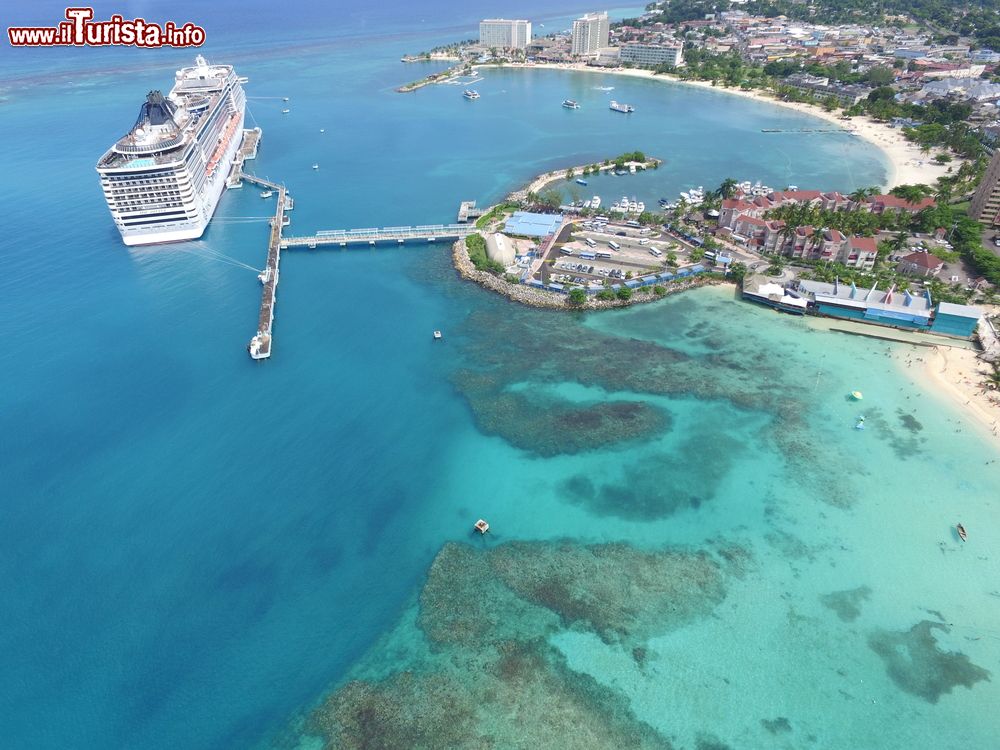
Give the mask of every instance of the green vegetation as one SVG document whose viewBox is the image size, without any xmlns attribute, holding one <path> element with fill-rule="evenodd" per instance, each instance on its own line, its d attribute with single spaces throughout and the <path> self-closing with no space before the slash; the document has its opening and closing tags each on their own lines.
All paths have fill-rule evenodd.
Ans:
<svg viewBox="0 0 1000 750">
<path fill-rule="evenodd" d="M 484 229 L 493 222 L 500 218 L 506 213 L 517 209 L 519 204 L 508 202 L 494 206 L 482 216 L 476 220 L 475 225 L 477 229 Z"/>
<path fill-rule="evenodd" d="M 623 301 L 627 301 L 631 299 L 633 291 L 630 287 L 623 286 L 614 294 L 618 299 Z"/>
<path fill-rule="evenodd" d="M 609 301 L 615 299 L 615 294 L 612 290 L 608 289 L 603 289 L 596 294 L 596 299 L 604 301 Z"/>
<path fill-rule="evenodd" d="M 729 265 L 729 277 L 741 286 L 748 270 L 746 265 L 741 262 L 735 262 Z"/>
<path fill-rule="evenodd" d="M 667 291 L 665 287 L 661 285 L 657 285 L 653 287 L 653 292 L 658 296 L 662 296 L 666 295 Z"/>
<path fill-rule="evenodd" d="M 939 228 L 947 229 L 947 236 L 956 251 L 981 275 L 994 285 L 1000 285 L 1000 257 L 982 245 L 982 226 L 969 216 L 953 207 L 945 205 L 939 205 L 921 212 L 914 218 L 912 227 L 915 231 L 932 232 Z"/>
<path fill-rule="evenodd" d="M 767 214 L 768 219 L 785 221 L 784 236 L 790 238 L 798 227 L 807 226 L 835 229 L 844 233 L 863 236 L 872 236 L 877 230 L 892 227 L 900 221 L 894 213 L 878 215 L 865 211 L 835 211 L 823 210 L 816 206 L 805 204 L 790 204 L 770 210 Z M 908 222 L 909 216 L 903 215 L 902 220 L 904 224 Z"/>
<path fill-rule="evenodd" d="M 472 234 L 465 238 L 466 246 L 470 259 L 477 270 L 493 272 L 498 274 L 503 273 L 505 269 L 503 265 L 488 258 L 485 239 L 480 234 Z"/>
<path fill-rule="evenodd" d="M 646 155 L 641 151 L 637 150 L 633 152 L 626 152 L 617 157 L 613 161 L 613 163 L 617 169 L 622 169 L 630 162 L 640 162 L 645 163 L 647 160 Z"/>
<path fill-rule="evenodd" d="M 573 288 L 567 296 L 567 302 L 569 305 L 579 307 L 585 305 L 587 300 L 587 295 L 585 290 L 581 288 Z"/>
</svg>

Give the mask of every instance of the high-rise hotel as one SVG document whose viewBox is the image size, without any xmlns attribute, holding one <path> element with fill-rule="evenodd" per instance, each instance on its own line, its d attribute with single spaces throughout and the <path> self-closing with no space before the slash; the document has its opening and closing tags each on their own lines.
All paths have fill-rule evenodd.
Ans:
<svg viewBox="0 0 1000 750">
<path fill-rule="evenodd" d="M 526 20 L 490 19 L 480 21 L 479 32 L 479 39 L 480 45 L 491 48 L 524 50 L 531 39 L 531 22 Z"/>
<path fill-rule="evenodd" d="M 600 13 L 589 13 L 578 19 L 574 20 L 572 30 L 571 54 L 576 56 L 597 55 L 602 48 L 609 47 L 609 20 L 606 12 Z"/>
</svg>

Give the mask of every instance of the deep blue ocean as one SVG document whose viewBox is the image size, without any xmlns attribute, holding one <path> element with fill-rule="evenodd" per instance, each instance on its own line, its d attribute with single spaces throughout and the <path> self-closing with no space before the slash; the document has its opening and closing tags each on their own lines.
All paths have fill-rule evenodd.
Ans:
<svg viewBox="0 0 1000 750">
<path fill-rule="evenodd" d="M 226 193 L 208 233 L 197 243 L 129 250 L 122 245 L 100 193 L 95 161 L 132 124 L 146 90 L 170 87 L 174 69 L 194 58 L 191 50 L 13 49 L 0 44 L 0 192 L 8 209 L 0 270 L 3 363 L 0 382 L 0 746 L 14 748 L 224 748 L 293 743 L 296 724 L 412 606 L 430 563 L 444 542 L 465 539 L 472 520 L 486 514 L 508 538 L 630 538 L 691 543 L 708 533 L 730 534 L 720 516 L 686 516 L 675 525 L 624 523 L 557 505 L 558 476 L 581 470 L 538 447 L 539 435 L 517 434 L 470 384 L 492 352 L 529 363 L 508 384 L 543 382 L 531 409 L 544 413 L 548 402 L 592 401 L 612 386 L 557 374 L 545 343 L 598 335 L 669 345 L 694 358 L 739 342 L 747 359 L 772 345 L 825 372 L 823 386 L 840 391 L 859 361 L 887 399 L 903 399 L 903 380 L 846 336 L 826 345 L 789 322 L 717 297 L 647 306 L 649 311 L 593 321 L 523 310 L 456 279 L 446 245 L 286 254 L 282 264 L 272 360 L 254 364 L 244 349 L 255 329 L 260 287 L 254 272 L 264 262 L 269 206 L 252 187 Z M 477 19 L 493 14 L 534 19 L 537 32 L 564 28 L 583 7 L 576 1 L 480 3 L 175 2 L 100 3 L 95 12 L 201 24 L 209 36 L 202 53 L 248 76 L 248 124 L 264 128 L 259 158 L 248 168 L 286 183 L 296 200 L 290 235 L 324 229 L 450 222 L 461 199 L 489 203 L 546 169 L 593 161 L 637 148 L 667 160 L 655 174 L 594 180 L 588 188 L 610 202 L 625 192 L 651 201 L 698 184 L 711 188 L 726 177 L 846 190 L 883 181 L 886 165 L 876 149 L 846 135 L 761 134 L 761 128 L 800 127 L 813 122 L 798 114 L 718 93 L 609 76 L 540 71 L 486 71 L 474 104 L 449 85 L 400 96 L 392 89 L 442 64 L 402 65 L 400 55 L 475 36 Z M 721 395 L 674 394 L 656 406 L 696 431 L 712 424 L 744 447 L 771 417 L 763 404 L 728 406 Z M 732 471 L 777 480 L 787 455 L 735 453 Z M 6 8 L 7 24 L 57 23 L 63 8 L 45 0 Z M 879 453 L 891 486 L 913 478 L 890 445 Z M 981 456 L 964 443 L 948 456 L 956 475 Z M 630 119 L 606 112 L 611 95 L 637 106 Z M 574 670 L 601 671 L 567 645 Z M 736 334 L 719 322 L 750 309 Z M 635 711 L 649 720 L 657 712 L 631 693 Z M 745 532 L 765 523 L 756 516 L 732 521 Z M 735 500 L 747 491 L 735 484 L 714 490 Z M 563 97 L 581 101 L 579 112 L 558 107 Z M 704 377 L 724 383 L 713 358 Z M 635 398 L 627 383 L 615 398 Z"/>
</svg>

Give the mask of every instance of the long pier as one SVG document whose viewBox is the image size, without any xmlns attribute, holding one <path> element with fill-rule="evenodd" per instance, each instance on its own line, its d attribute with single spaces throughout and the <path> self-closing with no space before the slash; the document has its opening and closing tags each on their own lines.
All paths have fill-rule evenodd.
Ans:
<svg viewBox="0 0 1000 750">
<path fill-rule="evenodd" d="M 278 199 L 274 217 L 271 220 L 271 227 L 266 265 L 264 270 L 259 276 L 263 287 L 258 322 L 258 330 L 249 343 L 248 349 L 251 357 L 256 360 L 270 358 L 273 340 L 272 333 L 276 300 L 276 290 L 278 285 L 282 235 L 282 229 L 285 221 L 286 191 L 285 186 L 275 185 L 278 192 Z"/>
<path fill-rule="evenodd" d="M 408 241 L 422 241 L 431 242 L 461 239 L 477 231 L 475 226 L 468 224 L 439 224 L 437 225 L 407 226 L 342 230 L 327 230 L 318 232 L 313 236 L 293 237 L 284 237 L 280 239 L 282 249 L 288 248 L 307 247 L 311 249 L 322 246 L 346 246 L 350 244 L 360 244 L 375 245 L 386 242 L 402 244 Z"/>
<path fill-rule="evenodd" d="M 271 218 L 267 257 L 264 270 L 258 275 L 262 288 L 257 330 L 247 346 L 250 356 L 257 361 L 271 357 L 273 345 L 273 330 L 277 288 L 280 276 L 281 251 L 288 248 L 330 246 L 346 246 L 350 244 L 365 244 L 372 246 L 386 242 L 400 244 L 410 241 L 432 242 L 461 239 L 476 231 L 475 225 L 466 224 L 443 224 L 343 230 L 328 230 L 304 237 L 283 237 L 283 229 L 289 222 L 286 212 L 293 209 L 295 203 L 284 185 L 242 171 L 244 160 L 255 158 L 261 137 L 261 129 L 244 130 L 243 140 L 227 180 L 227 188 L 239 188 L 246 182 L 277 192 L 278 199 L 274 214 Z M 475 202 L 466 202 L 460 207 L 469 219 L 476 213 Z"/>
</svg>

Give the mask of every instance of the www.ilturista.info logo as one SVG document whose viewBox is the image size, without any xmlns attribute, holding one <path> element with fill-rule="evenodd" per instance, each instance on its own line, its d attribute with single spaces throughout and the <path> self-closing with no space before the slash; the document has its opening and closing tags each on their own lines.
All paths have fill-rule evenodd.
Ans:
<svg viewBox="0 0 1000 750">
<path fill-rule="evenodd" d="M 128 20 L 115 13 L 108 21 L 94 22 L 94 9 L 87 7 L 70 7 L 65 10 L 66 20 L 53 27 L 9 27 L 7 33 L 11 45 L 31 47 L 46 46 L 114 46 L 159 47 L 198 47 L 205 42 L 206 35 L 204 29 L 190 22 L 179 26 L 169 21 L 162 24 L 148 22 L 141 18 Z"/>
</svg>

